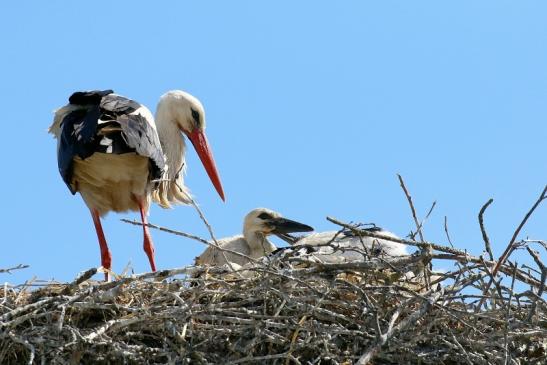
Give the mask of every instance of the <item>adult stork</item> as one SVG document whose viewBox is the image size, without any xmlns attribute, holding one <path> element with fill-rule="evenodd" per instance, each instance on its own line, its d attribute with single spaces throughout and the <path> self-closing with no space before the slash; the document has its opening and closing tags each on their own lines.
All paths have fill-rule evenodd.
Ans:
<svg viewBox="0 0 547 365">
<path fill-rule="evenodd" d="M 176 203 L 188 203 L 189 196 L 183 180 L 185 156 L 185 141 L 180 132 L 190 139 L 204 167 L 220 197 L 224 200 L 224 192 L 205 133 L 205 112 L 198 99 L 187 93 L 179 90 L 169 91 L 162 96 L 157 107 L 155 121 L 149 109 L 137 102 L 116 94 L 112 90 L 76 92 L 70 96 L 69 103 L 57 110 L 49 130 L 58 140 L 57 156 L 59 172 L 72 194 L 79 192 L 90 211 L 99 241 L 102 266 L 107 269 L 106 280 L 111 269 L 111 254 L 105 238 L 100 219 L 109 212 L 139 211 L 143 222 L 144 250 L 148 257 L 151 269 L 155 272 L 154 246 L 147 225 L 147 216 L 152 199 L 165 209 Z"/>
<path fill-rule="evenodd" d="M 272 242 L 268 240 L 267 236 L 272 234 L 277 235 L 286 234 L 296 232 L 306 232 L 313 231 L 313 228 L 309 226 L 296 221 L 284 218 L 278 213 L 266 208 L 256 208 L 248 213 L 244 219 L 243 230 L 243 234 L 218 240 L 218 244 L 220 248 L 237 252 L 253 259 L 258 259 L 268 255 L 278 248 Z M 234 254 L 228 251 L 223 253 L 218 249 L 210 245 L 195 261 L 197 265 L 223 266 L 228 263 L 242 266 L 251 262 L 247 257 Z"/>
</svg>

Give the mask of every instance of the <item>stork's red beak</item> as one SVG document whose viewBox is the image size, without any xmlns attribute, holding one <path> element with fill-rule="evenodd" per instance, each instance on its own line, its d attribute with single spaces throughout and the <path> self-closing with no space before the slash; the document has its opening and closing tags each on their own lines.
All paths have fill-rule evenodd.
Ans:
<svg viewBox="0 0 547 365">
<path fill-rule="evenodd" d="M 222 200 L 225 201 L 224 193 L 221 182 L 211 150 L 209 146 L 207 138 L 203 131 L 196 128 L 195 130 L 186 134 L 192 143 L 208 175 L 211 181 Z"/>
</svg>

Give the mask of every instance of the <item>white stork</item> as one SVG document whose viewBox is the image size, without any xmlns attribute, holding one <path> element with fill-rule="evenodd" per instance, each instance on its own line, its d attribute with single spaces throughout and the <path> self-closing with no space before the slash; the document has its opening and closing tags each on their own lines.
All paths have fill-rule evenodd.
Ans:
<svg viewBox="0 0 547 365">
<path fill-rule="evenodd" d="M 224 192 L 205 133 L 205 112 L 199 100 L 185 92 L 177 90 L 167 92 L 160 99 L 156 112 L 156 122 L 149 110 L 142 104 L 114 93 L 110 90 L 98 91 L 76 92 L 69 97 L 69 104 L 57 110 L 49 130 L 58 140 L 57 152 L 59 172 L 73 195 L 78 191 L 91 212 L 100 247 L 102 267 L 111 271 L 111 255 L 103 231 L 100 218 L 110 212 L 139 211 L 143 222 L 144 248 L 149 260 L 151 268 L 155 272 L 154 247 L 147 225 L 147 215 L 152 200 L 165 208 L 177 203 L 188 203 L 188 193 L 183 181 L 185 154 L 185 142 L 181 132 L 190 139 L 220 197 L 224 200 Z M 105 274 L 108 281 L 109 275 Z"/>
<path fill-rule="evenodd" d="M 267 236 L 272 234 L 277 235 L 286 234 L 294 232 L 306 232 L 313 231 L 313 227 L 288 219 L 284 218 L 278 213 L 265 208 L 257 208 L 248 213 L 244 219 L 243 230 L 243 235 L 239 235 L 232 237 L 222 239 L 218 241 L 219 247 L 243 254 L 254 259 L 258 259 L 268 255 L 277 249 L 275 245 L 268 240 Z M 250 262 L 249 260 L 244 257 L 228 252 L 223 253 L 213 246 L 209 246 L 195 261 L 197 265 L 223 266 L 228 263 L 242 266 Z"/>
</svg>

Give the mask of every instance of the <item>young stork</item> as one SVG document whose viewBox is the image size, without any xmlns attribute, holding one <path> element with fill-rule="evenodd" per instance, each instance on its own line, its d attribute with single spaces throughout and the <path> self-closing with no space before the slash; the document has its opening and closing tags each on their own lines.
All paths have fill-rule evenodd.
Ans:
<svg viewBox="0 0 547 365">
<path fill-rule="evenodd" d="M 277 235 L 286 234 L 296 232 L 306 232 L 313 231 L 313 227 L 288 219 L 284 218 L 278 213 L 266 208 L 257 208 L 248 213 L 244 219 L 243 230 L 243 235 L 240 235 L 219 240 L 218 243 L 221 248 L 237 252 L 252 258 L 257 259 L 268 255 L 278 248 L 268 240 L 267 236 L 272 234 Z M 241 266 L 245 265 L 251 261 L 244 257 L 228 252 L 223 253 L 213 246 L 209 246 L 202 254 L 195 259 L 196 265 L 201 265 L 220 266 L 225 265 L 229 262 Z"/>
<path fill-rule="evenodd" d="M 224 192 L 205 133 L 205 114 L 201 103 L 190 94 L 177 90 L 167 92 L 160 99 L 156 112 L 156 122 L 146 106 L 125 97 L 114 94 L 112 90 L 76 92 L 69 97 L 69 104 L 57 110 L 49 130 L 58 140 L 57 156 L 59 172 L 72 194 L 79 192 L 90 211 L 99 241 L 102 267 L 111 271 L 111 255 L 103 231 L 100 218 L 110 212 L 139 211 L 143 224 L 147 222 L 147 215 L 152 199 L 165 209 L 176 203 L 188 203 L 188 193 L 183 181 L 185 153 L 185 142 L 181 132 L 190 139 L 214 186 L 223 201 Z M 152 270 L 155 271 L 154 246 L 147 226 L 143 225 L 144 247 Z"/>
<path fill-rule="evenodd" d="M 300 246 L 309 248 L 306 253 L 310 258 L 316 259 L 324 263 L 341 263 L 348 262 L 363 261 L 370 257 L 381 257 L 385 259 L 389 259 L 409 255 L 405 245 L 385 239 L 365 236 L 360 237 L 347 230 L 341 232 L 335 231 L 331 231 L 316 233 L 297 239 L 292 238 L 292 236 L 285 235 L 280 237 L 292 244 L 295 249 Z M 379 227 L 365 228 L 365 230 L 392 238 L 398 238 L 396 235 Z"/>
</svg>

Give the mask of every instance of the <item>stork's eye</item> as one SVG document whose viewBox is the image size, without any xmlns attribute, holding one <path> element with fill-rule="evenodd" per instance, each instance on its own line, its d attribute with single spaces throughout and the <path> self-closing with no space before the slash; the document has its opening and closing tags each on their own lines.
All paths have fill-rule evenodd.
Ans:
<svg viewBox="0 0 547 365">
<path fill-rule="evenodd" d="M 270 214 L 266 213 L 262 213 L 257 217 L 264 220 L 270 219 L 273 217 Z"/>
<path fill-rule="evenodd" d="M 200 116 L 199 112 L 192 108 L 191 109 L 191 113 L 194 120 L 199 126 L 200 123 Z"/>
</svg>

